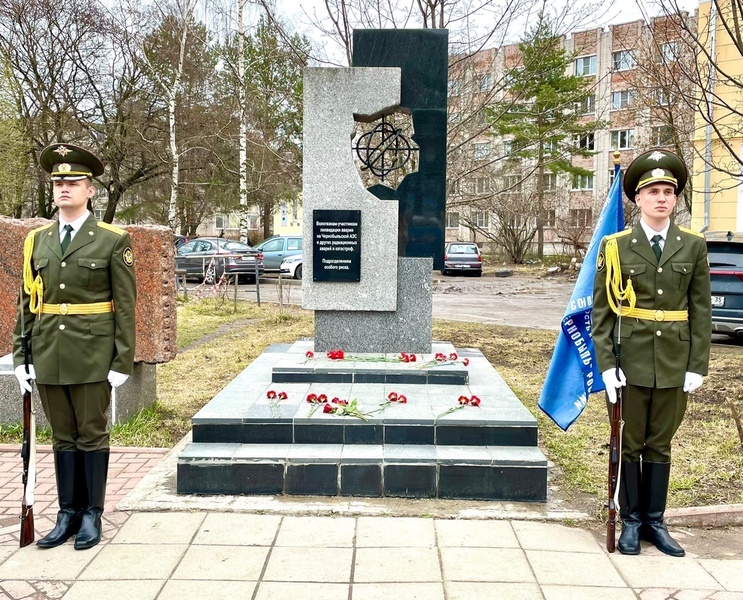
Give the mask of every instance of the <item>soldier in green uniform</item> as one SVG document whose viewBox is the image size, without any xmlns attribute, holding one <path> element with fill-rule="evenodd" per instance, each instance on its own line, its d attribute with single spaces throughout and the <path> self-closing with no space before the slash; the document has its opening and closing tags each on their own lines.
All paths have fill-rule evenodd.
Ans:
<svg viewBox="0 0 743 600">
<path fill-rule="evenodd" d="M 703 235 L 674 224 L 671 217 L 677 198 L 687 182 L 687 170 L 680 158 L 666 150 L 653 150 L 638 156 L 626 171 L 624 179 L 624 194 L 640 208 L 641 220 L 635 227 L 604 238 L 597 261 L 594 290 L 593 337 L 599 369 L 605 383 L 608 402 L 617 402 L 617 389 L 622 388 L 623 418 L 620 511 L 623 525 L 618 547 L 623 554 L 640 554 L 640 539 L 651 542 L 661 551 L 672 556 L 684 556 L 684 550 L 668 533 L 664 520 L 671 464 L 671 441 L 683 418 L 688 396 L 701 385 L 708 369 L 711 334 L 711 294 L 706 245 Z M 621 341 L 621 368 L 616 370 L 615 353 L 617 341 Z"/>
<path fill-rule="evenodd" d="M 14 366 L 21 388 L 30 390 L 30 379 L 36 380 L 44 411 L 52 430 L 57 488 L 60 508 L 54 529 L 36 543 L 43 548 L 56 547 L 75 535 L 74 549 L 88 549 L 100 541 L 109 457 L 109 437 L 106 412 L 109 406 L 112 388 L 123 384 L 132 372 L 135 340 L 135 313 L 136 287 L 130 238 L 126 231 L 96 220 L 87 207 L 95 191 L 92 179 L 103 174 L 104 166 L 93 153 L 71 144 L 54 144 L 44 149 L 40 158 L 41 166 L 51 174 L 54 202 L 58 209 L 58 220 L 30 232 L 24 243 L 23 289 L 19 303 L 30 343 L 29 374 L 24 370 L 20 339 L 20 317 L 14 333 Z"/>
</svg>

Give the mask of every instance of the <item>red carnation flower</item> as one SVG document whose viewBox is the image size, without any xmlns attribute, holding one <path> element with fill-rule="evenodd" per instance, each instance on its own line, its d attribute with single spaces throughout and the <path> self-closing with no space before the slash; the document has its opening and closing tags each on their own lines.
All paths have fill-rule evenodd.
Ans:
<svg viewBox="0 0 743 600">
<path fill-rule="evenodd" d="M 311 393 L 307 395 L 306 400 L 308 402 L 317 402 L 318 400 L 317 394 Z"/>
<path fill-rule="evenodd" d="M 323 393 L 317 397 L 317 400 L 321 403 L 326 403 L 328 400 L 327 395 Z"/>
<path fill-rule="evenodd" d="M 417 360 L 417 358 L 415 354 L 410 354 L 409 357 L 410 362 L 416 362 Z"/>
<path fill-rule="evenodd" d="M 305 354 L 306 358 L 311 359 L 315 358 L 314 357 L 314 352 L 312 351 L 307 351 Z"/>
<path fill-rule="evenodd" d="M 267 398 L 270 399 L 274 399 L 277 397 L 277 393 L 273 390 L 268 390 L 266 394 Z"/>
<path fill-rule="evenodd" d="M 333 407 L 329 404 L 326 404 L 323 408 L 323 413 L 333 413 L 334 411 Z"/>
<path fill-rule="evenodd" d="M 388 394 L 388 399 L 389 401 L 394 402 L 398 400 L 398 395 L 397 393 L 393 391 Z"/>
<path fill-rule="evenodd" d="M 436 353 L 435 357 L 435 360 L 440 362 L 446 360 L 446 355 L 442 353 Z"/>
<path fill-rule="evenodd" d="M 460 405 L 469 404 L 470 400 L 469 398 L 463 395 L 458 398 L 458 402 Z"/>
<path fill-rule="evenodd" d="M 470 362 L 468 358 L 464 358 L 462 362 L 465 367 L 469 365 L 469 361 Z"/>
<path fill-rule="evenodd" d="M 398 402 L 403 404 L 407 403 L 407 398 L 406 396 L 401 394 L 401 395 L 398 396 L 397 400 Z"/>
<path fill-rule="evenodd" d="M 456 360 L 458 359 L 458 355 L 454 352 L 449 354 L 449 359 L 452 360 Z"/>
<path fill-rule="evenodd" d="M 288 397 L 287 393 L 283 391 L 282 391 L 278 393 L 278 399 L 283 400 L 287 399 Z"/>
<path fill-rule="evenodd" d="M 478 396 L 473 395 L 470 399 L 470 404 L 473 406 L 479 406 L 481 402 L 481 401 Z"/>
</svg>

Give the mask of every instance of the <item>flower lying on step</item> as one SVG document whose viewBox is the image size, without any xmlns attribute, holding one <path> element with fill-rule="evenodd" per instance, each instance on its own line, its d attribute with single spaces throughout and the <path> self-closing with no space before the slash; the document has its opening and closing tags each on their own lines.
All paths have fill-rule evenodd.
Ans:
<svg viewBox="0 0 743 600">
<path fill-rule="evenodd" d="M 468 358 L 460 359 L 458 355 L 454 352 L 450 353 L 448 356 L 443 353 L 439 352 L 434 355 L 434 359 L 423 363 L 420 363 L 417 368 L 422 369 L 442 366 L 453 365 L 461 362 L 464 367 L 468 366 L 470 362 Z"/>
<path fill-rule="evenodd" d="M 462 395 L 457 399 L 458 405 L 447 410 L 437 416 L 436 419 L 438 419 L 446 415 L 462 409 L 468 406 L 476 407 L 481 404 L 481 399 L 475 395 L 469 397 Z"/>
<path fill-rule="evenodd" d="M 280 409 L 277 401 L 288 399 L 288 394 L 283 391 L 278 392 L 278 393 L 274 390 L 269 390 L 266 392 L 266 396 L 269 401 L 269 404 L 271 408 L 272 415 L 275 417 L 280 417 Z"/>
<path fill-rule="evenodd" d="M 314 352 L 310 350 L 309 350 L 305 353 L 305 357 L 308 359 L 313 359 L 314 357 Z"/>
<path fill-rule="evenodd" d="M 411 353 L 401 352 L 398 358 L 402 362 L 408 363 L 411 362 L 416 362 L 417 358 L 415 354 Z"/>
<path fill-rule="evenodd" d="M 333 350 L 327 351 L 326 355 L 328 359 L 335 360 L 343 360 L 345 357 L 344 351 L 340 349 L 336 350 Z"/>
</svg>

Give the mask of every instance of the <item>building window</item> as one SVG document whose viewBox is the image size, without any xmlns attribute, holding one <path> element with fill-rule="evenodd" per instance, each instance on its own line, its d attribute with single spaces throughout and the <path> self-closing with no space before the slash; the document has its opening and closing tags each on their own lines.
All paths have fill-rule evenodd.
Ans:
<svg viewBox="0 0 743 600">
<path fill-rule="evenodd" d="M 552 192 L 556 190 L 557 177 L 555 173 L 544 173 L 542 179 L 542 187 L 544 192 Z"/>
<path fill-rule="evenodd" d="M 482 160 L 487 158 L 490 154 L 491 149 L 489 142 L 482 142 L 478 143 L 473 143 L 473 160 Z"/>
<path fill-rule="evenodd" d="M 447 212 L 446 215 L 446 225 L 445 223 L 446 228 L 459 228 L 459 212 Z"/>
<path fill-rule="evenodd" d="M 504 81 L 506 87 L 512 87 L 518 78 L 521 73 L 525 67 L 521 66 L 519 67 L 515 67 L 508 71 L 505 76 L 505 83 Z"/>
<path fill-rule="evenodd" d="M 475 179 L 475 194 L 487 194 L 490 190 L 490 180 L 486 177 L 479 177 Z"/>
<path fill-rule="evenodd" d="M 518 193 L 521 191 L 521 187 L 522 179 L 520 175 L 505 175 L 503 178 L 503 191 L 506 193 Z"/>
<path fill-rule="evenodd" d="M 489 227 L 489 222 L 488 213 L 483 211 L 478 211 L 474 213 L 473 218 L 476 227 L 486 229 Z"/>
<path fill-rule="evenodd" d="M 594 174 L 592 173 L 587 175 L 577 174 L 573 175 L 572 189 L 575 191 L 585 191 L 594 189 Z"/>
<path fill-rule="evenodd" d="M 460 79 L 451 79 L 448 83 L 448 96 L 458 96 L 461 94 L 462 84 Z"/>
<path fill-rule="evenodd" d="M 449 193 L 452 194 L 459 194 L 460 190 L 460 180 L 458 179 L 454 179 L 449 181 Z"/>
<path fill-rule="evenodd" d="M 504 156 L 508 156 L 512 154 L 514 150 L 514 145 L 513 140 L 503 140 L 503 150 Z"/>
<path fill-rule="evenodd" d="M 595 94 L 591 94 L 583 99 L 579 105 L 579 112 L 582 114 L 591 114 L 595 113 L 595 106 L 596 98 Z"/>
<path fill-rule="evenodd" d="M 558 140 L 554 138 L 550 138 L 543 142 L 543 152 L 546 154 L 559 154 L 559 145 Z"/>
<path fill-rule="evenodd" d="M 574 145 L 581 149 L 588 150 L 594 150 L 595 146 L 595 137 L 594 133 L 590 133 L 583 135 L 575 136 L 574 141 Z"/>
<path fill-rule="evenodd" d="M 633 52 L 629 50 L 624 50 L 613 53 L 613 71 L 620 71 L 632 69 L 636 66 L 636 60 Z"/>
<path fill-rule="evenodd" d="M 493 79 L 492 74 L 486 73 L 479 78 L 479 92 L 488 92 L 492 90 L 493 86 Z"/>
<path fill-rule="evenodd" d="M 584 228 L 592 226 L 592 209 L 570 209 L 570 223 L 572 227 L 580 228 Z"/>
<path fill-rule="evenodd" d="M 555 209 L 548 209 L 545 211 L 544 226 L 550 228 L 554 228 L 556 223 L 556 213 Z"/>
<path fill-rule="evenodd" d="M 580 57 L 575 60 L 575 75 L 582 76 L 588 76 L 596 74 L 596 55 L 590 56 Z"/>
<path fill-rule="evenodd" d="M 673 128 L 667 125 L 653 127 L 651 130 L 651 145 L 656 146 L 669 146 L 672 144 L 674 137 L 674 132 Z"/>
<path fill-rule="evenodd" d="M 634 129 L 626 129 L 624 130 L 617 130 L 611 131 L 611 148 L 613 149 L 620 150 L 633 148 L 634 142 Z"/>
<path fill-rule="evenodd" d="M 634 92 L 627 90 L 621 90 L 612 92 L 612 104 L 611 106 L 612 110 L 616 110 L 625 109 L 629 107 L 633 104 L 635 96 Z"/>
<path fill-rule="evenodd" d="M 659 48 L 659 54 L 660 60 L 667 63 L 676 61 L 678 57 L 678 45 L 676 41 L 672 41 L 661 44 Z"/>
<path fill-rule="evenodd" d="M 673 93 L 665 89 L 659 89 L 657 92 L 657 98 L 659 106 L 668 106 L 674 101 L 674 97 Z"/>
</svg>

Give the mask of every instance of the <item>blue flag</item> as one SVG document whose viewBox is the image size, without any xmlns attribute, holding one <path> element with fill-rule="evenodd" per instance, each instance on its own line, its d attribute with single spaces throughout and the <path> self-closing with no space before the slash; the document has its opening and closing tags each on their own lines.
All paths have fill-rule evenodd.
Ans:
<svg viewBox="0 0 743 600">
<path fill-rule="evenodd" d="M 586 405 L 590 393 L 604 390 L 604 384 L 597 370 L 596 358 L 591 332 L 591 318 L 596 260 L 602 238 L 624 229 L 621 173 L 617 164 L 613 183 L 599 217 L 572 295 L 561 324 L 561 329 L 538 403 L 539 407 L 564 431 L 579 417 Z"/>
</svg>

